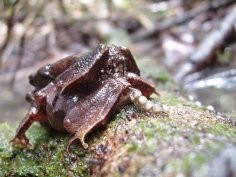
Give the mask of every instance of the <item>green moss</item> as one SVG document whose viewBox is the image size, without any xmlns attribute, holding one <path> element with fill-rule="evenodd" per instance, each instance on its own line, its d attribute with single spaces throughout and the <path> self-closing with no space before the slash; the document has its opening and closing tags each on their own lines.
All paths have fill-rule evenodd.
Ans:
<svg viewBox="0 0 236 177">
<path fill-rule="evenodd" d="M 212 125 L 210 129 L 209 128 L 209 133 L 210 133 L 217 136 L 224 137 L 228 139 L 235 140 L 236 143 L 236 128 L 229 124 L 218 123 L 212 122 L 210 122 L 208 123 Z"/>
<path fill-rule="evenodd" d="M 129 153 L 136 152 L 139 150 L 139 145 L 135 140 L 131 140 L 127 146 L 128 147 L 128 151 Z"/>
<path fill-rule="evenodd" d="M 162 94 L 160 98 L 159 98 L 163 104 L 172 105 L 176 106 L 177 105 L 181 105 L 186 104 L 186 102 L 184 99 L 180 99 L 180 98 L 173 95 L 174 94 L 169 94 L 163 93 L 165 94 Z"/>
<path fill-rule="evenodd" d="M 208 160 L 208 158 L 205 154 L 197 153 L 190 153 L 185 155 L 180 158 L 175 159 L 170 161 L 166 167 L 163 173 L 167 175 L 168 173 L 171 174 L 175 173 L 176 174 L 190 174 L 191 170 L 196 169 L 197 169 L 202 165 Z M 206 172 L 200 171 L 197 172 L 200 173 L 204 173 Z"/>
<path fill-rule="evenodd" d="M 176 130 L 177 130 L 170 119 L 171 118 L 165 117 L 158 118 L 152 117 L 154 118 L 148 117 L 146 117 L 144 118 L 138 122 L 136 126 L 131 128 L 132 134 L 134 134 L 135 135 L 131 137 L 130 141 L 127 145 L 128 147 L 128 151 L 133 153 L 134 152 L 143 153 L 141 154 L 146 154 L 150 153 L 154 151 L 156 147 L 155 145 L 158 139 L 159 140 L 168 141 L 173 135 L 174 134 L 178 134 Z M 137 141 L 136 137 L 140 137 L 141 136 L 142 137 L 142 141 Z"/>
<path fill-rule="evenodd" d="M 138 121 L 135 126 L 131 126 L 131 137 L 125 146 L 128 148 L 127 155 L 130 158 L 139 159 L 131 162 L 130 166 L 127 170 L 128 175 L 133 176 L 144 176 L 148 174 L 151 169 L 156 172 L 161 172 L 157 175 L 170 175 L 174 176 L 178 174 L 188 175 L 188 174 L 196 172 L 203 176 L 207 176 L 206 166 L 218 152 L 227 146 L 235 143 L 236 131 L 235 127 L 231 126 L 230 124 L 218 121 L 215 119 L 210 119 L 201 118 L 204 114 L 195 115 L 199 117 L 198 122 L 195 126 L 191 125 L 191 112 L 185 112 L 186 115 L 180 120 L 175 117 L 146 117 Z M 156 163 L 157 159 L 161 159 L 161 163 L 165 164 L 165 166 L 158 166 Z M 196 171 L 199 167 L 202 171 Z M 159 170 L 163 167 L 162 171 Z M 183 119 L 187 119 L 184 122 Z"/>
<path fill-rule="evenodd" d="M 68 140 L 68 136 L 51 132 L 38 124 L 34 124 L 29 130 L 27 134 L 33 147 L 32 149 L 11 148 L 8 142 L 13 137 L 15 129 L 6 124 L 0 124 L 0 129 L 1 133 L 0 138 L 0 176 L 53 176 L 88 176 L 87 166 L 88 164 L 86 163 L 88 158 L 86 152 L 77 146 L 71 150 L 71 154 L 66 153 L 66 147 Z"/>
</svg>

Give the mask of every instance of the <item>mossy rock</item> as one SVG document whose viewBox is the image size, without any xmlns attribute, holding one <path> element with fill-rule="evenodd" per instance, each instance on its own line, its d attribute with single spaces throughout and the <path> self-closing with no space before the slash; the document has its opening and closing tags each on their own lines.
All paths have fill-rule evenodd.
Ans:
<svg viewBox="0 0 236 177">
<path fill-rule="evenodd" d="M 53 176 L 51 177 L 60 176 L 86 176 L 87 167 L 85 162 L 87 158 L 87 154 L 80 148 L 73 150 L 73 153 L 69 154 L 66 151 L 66 142 L 68 141 L 68 137 L 64 135 L 55 133 L 50 131 L 38 124 L 34 124 L 30 129 L 27 134 L 33 145 L 30 149 L 22 149 L 19 147 L 12 148 L 9 144 L 9 140 L 13 137 L 15 129 L 6 124 L 0 124 L 0 131 L 2 132 L 0 136 L 0 176 Z"/>
<path fill-rule="evenodd" d="M 226 169 L 224 173 L 221 171 L 221 177 L 230 173 L 236 176 L 236 154 L 236 135 L 236 129 L 231 120 L 225 117 L 218 116 L 202 107 L 198 107 L 193 103 L 189 102 L 182 98 L 171 95 L 163 92 L 159 101 L 165 105 L 168 115 L 155 115 L 143 112 L 134 106 L 128 106 L 123 109 L 109 122 L 107 126 L 98 130 L 87 138 L 89 145 L 89 149 L 85 150 L 78 144 L 73 144 L 69 154 L 66 150 L 69 137 L 67 134 L 61 134 L 51 130 L 39 124 L 34 124 L 27 133 L 32 145 L 32 149 L 22 149 L 18 147 L 13 148 L 9 145 L 9 141 L 13 136 L 16 128 L 4 123 L 0 125 L 0 176 L 103 176 L 175 176 L 179 175 L 186 176 L 216 176 L 220 174 L 217 170 L 217 165 L 222 164 L 219 169 Z M 155 97 L 152 100 L 157 101 Z"/>
</svg>

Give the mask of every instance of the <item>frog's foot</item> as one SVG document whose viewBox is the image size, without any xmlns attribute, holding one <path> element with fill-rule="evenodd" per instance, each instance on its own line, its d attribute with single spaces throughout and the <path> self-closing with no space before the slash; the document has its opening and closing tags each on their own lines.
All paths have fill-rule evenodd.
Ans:
<svg viewBox="0 0 236 177">
<path fill-rule="evenodd" d="M 28 138 L 24 135 L 24 136 L 19 137 L 15 136 L 10 142 L 10 143 L 12 146 L 16 146 L 19 145 L 23 147 L 28 148 L 32 147 L 32 146 L 29 142 Z"/>
<path fill-rule="evenodd" d="M 163 108 L 162 104 L 161 104 L 158 102 L 154 102 L 150 100 L 145 96 L 143 94 L 139 89 L 134 88 L 130 88 L 131 92 L 130 93 L 130 98 L 133 103 L 145 111 L 150 112 L 157 114 L 165 112 L 166 113 L 167 113 Z"/>
<path fill-rule="evenodd" d="M 87 149 L 88 148 L 88 144 L 86 142 L 85 144 L 84 137 L 85 139 L 85 134 L 82 134 L 78 132 L 71 138 L 70 138 L 69 142 L 67 146 L 67 152 L 69 152 L 69 149 L 71 145 L 74 141 L 78 139 L 82 145 L 84 149 Z"/>
</svg>

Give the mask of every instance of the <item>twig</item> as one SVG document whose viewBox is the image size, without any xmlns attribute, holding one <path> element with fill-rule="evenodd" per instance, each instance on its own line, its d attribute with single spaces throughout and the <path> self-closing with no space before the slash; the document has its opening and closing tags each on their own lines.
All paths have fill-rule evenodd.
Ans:
<svg viewBox="0 0 236 177">
<path fill-rule="evenodd" d="M 39 7 L 34 11 L 25 19 L 24 23 L 23 23 L 25 28 L 24 33 L 21 33 L 23 34 L 19 37 L 20 43 L 20 47 L 19 52 L 20 50 L 19 56 L 17 60 L 17 64 L 15 69 L 14 70 L 12 77 L 9 84 L 11 89 L 14 85 L 15 80 L 17 72 L 21 67 L 23 57 L 24 53 L 24 49 L 26 36 L 29 29 L 32 24 L 39 13 L 44 9 L 45 5 L 45 3 L 41 3 L 43 4 L 38 4 L 35 6 Z"/>
<path fill-rule="evenodd" d="M 17 1 L 13 4 L 12 5 L 10 8 L 10 16 L 8 17 L 6 21 L 8 31 L 7 29 L 7 32 L 6 37 L 3 43 L 3 44 L 0 49 L 0 65 L 2 64 L 2 60 L 4 55 L 4 49 L 5 51 L 12 37 L 13 30 L 15 22 L 16 6 L 18 4 L 19 0 Z"/>
<path fill-rule="evenodd" d="M 61 11 L 63 14 L 63 15 L 67 15 L 68 13 L 68 11 L 65 5 L 63 0 L 59 0 L 58 3 L 59 3 L 59 7 Z"/>
<path fill-rule="evenodd" d="M 235 24 L 236 20 L 236 8 L 233 8 L 226 16 L 222 21 L 218 28 L 210 33 L 208 35 L 199 45 L 194 51 L 189 58 L 188 62 L 180 68 L 179 72 L 177 75 L 177 81 L 181 80 L 187 75 L 197 71 L 206 66 L 213 63 L 217 58 L 218 53 L 223 51 L 225 47 L 234 41 L 236 41 L 236 28 Z"/>
<path fill-rule="evenodd" d="M 187 12 L 182 16 L 176 17 L 169 19 L 157 24 L 153 30 L 149 32 L 145 31 L 138 33 L 134 37 L 134 41 L 137 42 L 145 39 L 152 38 L 159 35 L 161 32 L 177 25 L 183 24 L 184 23 L 194 18 L 200 14 L 204 13 L 208 11 L 216 11 L 221 8 L 224 7 L 228 6 L 236 2 L 234 1 L 236 0 L 223 0 L 219 1 L 215 0 L 210 4 L 209 5 L 202 8 L 196 10 L 192 10 L 188 12 Z"/>
<path fill-rule="evenodd" d="M 9 84 L 11 89 L 12 88 L 13 88 L 15 82 L 17 71 L 21 68 L 23 56 L 24 55 L 24 51 L 25 41 L 26 35 L 25 35 L 26 33 L 21 37 L 20 42 L 19 57 L 18 56 L 16 67 L 13 72 L 12 79 L 11 77 Z"/>
</svg>

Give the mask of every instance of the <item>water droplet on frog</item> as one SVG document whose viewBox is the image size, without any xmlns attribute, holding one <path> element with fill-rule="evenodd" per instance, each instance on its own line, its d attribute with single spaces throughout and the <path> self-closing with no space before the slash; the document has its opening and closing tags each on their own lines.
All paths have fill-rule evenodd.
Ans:
<svg viewBox="0 0 236 177">
<path fill-rule="evenodd" d="M 92 125 L 87 125 L 87 128 L 90 128 L 91 126 Z"/>
<path fill-rule="evenodd" d="M 48 63 L 45 67 L 46 70 L 49 70 L 51 67 L 50 63 L 49 65 Z"/>
<path fill-rule="evenodd" d="M 59 85 L 63 85 L 63 81 L 61 79 L 59 82 Z"/>
<path fill-rule="evenodd" d="M 78 101 L 78 97 L 76 96 L 75 96 L 72 98 L 74 102 L 77 102 Z"/>
<path fill-rule="evenodd" d="M 49 76 L 50 75 L 50 71 L 49 73 L 48 71 L 44 73 L 45 75 Z"/>
<path fill-rule="evenodd" d="M 33 114 L 37 114 L 38 111 L 36 107 L 32 107 L 31 110 L 32 115 Z"/>
</svg>

